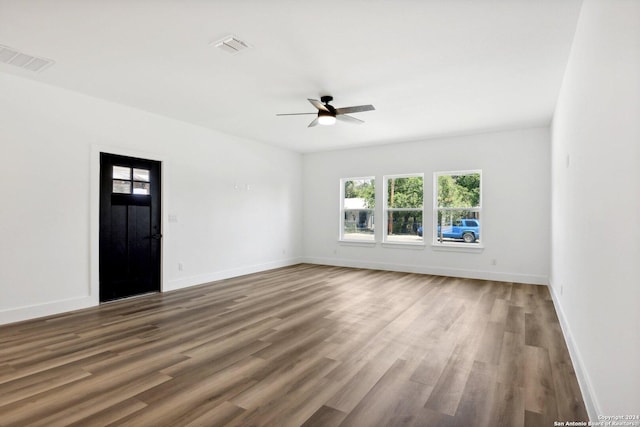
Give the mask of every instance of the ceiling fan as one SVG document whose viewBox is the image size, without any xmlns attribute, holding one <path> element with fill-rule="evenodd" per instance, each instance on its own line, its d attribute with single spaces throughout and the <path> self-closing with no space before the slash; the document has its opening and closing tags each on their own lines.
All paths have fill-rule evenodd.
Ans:
<svg viewBox="0 0 640 427">
<path fill-rule="evenodd" d="M 313 99 L 307 99 L 313 106 L 317 108 L 317 113 L 301 113 L 275 114 L 278 116 L 301 115 L 307 115 L 316 114 L 317 116 L 307 127 L 312 127 L 318 124 L 325 125 L 333 125 L 338 120 L 355 124 L 361 124 L 365 122 L 349 115 L 346 114 L 375 110 L 374 105 L 365 105 L 337 108 L 336 108 L 329 104 L 333 100 L 333 96 L 322 96 L 320 101 Z"/>
</svg>

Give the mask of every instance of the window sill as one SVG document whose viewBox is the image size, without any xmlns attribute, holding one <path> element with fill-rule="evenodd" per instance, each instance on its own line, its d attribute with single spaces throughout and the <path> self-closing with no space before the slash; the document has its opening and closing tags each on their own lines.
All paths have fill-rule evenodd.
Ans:
<svg viewBox="0 0 640 427">
<path fill-rule="evenodd" d="M 485 247 L 481 244 L 471 246 L 470 244 L 460 243 L 445 243 L 447 244 L 432 243 L 432 249 L 436 251 L 464 252 L 469 253 L 478 253 L 483 251 Z"/>
<path fill-rule="evenodd" d="M 425 243 L 420 243 L 398 242 L 382 242 L 382 247 L 388 248 L 401 249 L 405 249 L 424 250 L 426 246 Z"/>
<path fill-rule="evenodd" d="M 375 247 L 377 243 L 376 241 L 358 240 L 345 240 L 339 239 L 338 242 L 340 245 L 349 246 L 371 247 Z"/>
</svg>

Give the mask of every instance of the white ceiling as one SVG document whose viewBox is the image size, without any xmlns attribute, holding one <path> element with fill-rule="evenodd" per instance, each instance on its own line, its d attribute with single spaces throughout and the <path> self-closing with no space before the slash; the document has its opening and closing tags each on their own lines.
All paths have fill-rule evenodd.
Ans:
<svg viewBox="0 0 640 427">
<path fill-rule="evenodd" d="M 439 136 L 550 124 L 582 0 L 333 0 L 315 1 L 253 0 L 0 0 L 0 43 L 32 55 L 53 59 L 56 64 L 38 74 L 0 63 L 0 70 L 206 127 L 303 152 L 424 139 Z M 311 112 L 315 110 L 305 99 L 333 94 L 335 107 L 373 103 L 376 111 L 352 114 L 367 123 L 360 125 L 338 122 L 335 126 L 306 128 L 313 116 L 276 117 L 276 113 Z M 251 49 L 232 56 L 213 47 L 210 43 L 232 33 L 252 45 Z"/>
</svg>

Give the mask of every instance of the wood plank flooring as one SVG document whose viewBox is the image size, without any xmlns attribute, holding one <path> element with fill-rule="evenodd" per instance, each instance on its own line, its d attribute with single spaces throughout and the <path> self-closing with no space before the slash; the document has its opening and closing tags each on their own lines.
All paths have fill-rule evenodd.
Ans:
<svg viewBox="0 0 640 427">
<path fill-rule="evenodd" d="M 552 426 L 554 421 L 587 421 L 586 412 L 556 314 L 547 287 L 303 264 L 163 294 L 155 294 L 48 318 L 0 326 L 0 426 L 114 425 L 133 426 L 500 426 Z"/>
</svg>

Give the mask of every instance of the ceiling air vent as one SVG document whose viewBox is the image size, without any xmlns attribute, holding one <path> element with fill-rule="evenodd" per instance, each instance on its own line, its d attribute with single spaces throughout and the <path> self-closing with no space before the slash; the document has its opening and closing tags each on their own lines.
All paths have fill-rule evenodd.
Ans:
<svg viewBox="0 0 640 427">
<path fill-rule="evenodd" d="M 32 72 L 39 72 L 54 64 L 54 61 L 49 59 L 34 56 L 23 53 L 15 49 L 6 46 L 0 45 L 0 62 L 3 63 L 16 66 Z"/>
<path fill-rule="evenodd" d="M 235 36 L 230 35 L 222 39 L 214 42 L 213 43 L 217 49 L 218 48 L 226 52 L 231 54 L 235 54 L 239 52 L 247 49 L 252 47 L 246 43 Z"/>
</svg>

